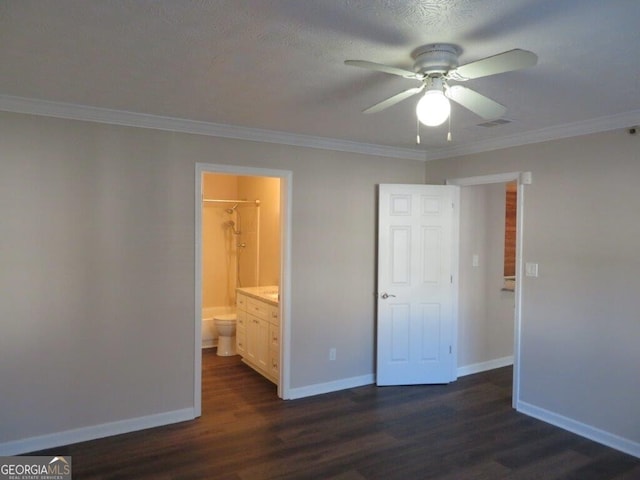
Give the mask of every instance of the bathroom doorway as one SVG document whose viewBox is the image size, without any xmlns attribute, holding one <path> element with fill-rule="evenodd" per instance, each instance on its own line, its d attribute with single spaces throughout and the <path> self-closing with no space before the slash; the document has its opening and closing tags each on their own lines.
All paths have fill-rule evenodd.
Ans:
<svg viewBox="0 0 640 480">
<path fill-rule="evenodd" d="M 196 164 L 196 266 L 195 377 L 194 405 L 198 417 L 201 413 L 202 397 L 202 349 L 215 346 L 230 355 L 237 352 L 227 352 L 229 339 L 219 337 L 214 318 L 237 318 L 234 332 L 238 335 L 238 358 L 276 384 L 279 397 L 286 398 L 288 384 L 289 294 L 289 260 L 291 172 L 286 171 L 207 164 Z M 243 350 L 245 335 L 245 298 L 258 301 L 263 293 L 268 316 L 279 320 L 263 323 L 269 331 L 269 339 L 278 338 L 279 344 L 266 349 L 266 354 L 272 356 L 269 360 L 270 371 L 263 369 Z M 231 342 L 236 348 L 236 338 Z"/>
<path fill-rule="evenodd" d="M 522 241 L 524 234 L 524 187 L 531 182 L 531 172 L 511 172 L 492 175 L 447 179 L 446 184 L 461 187 L 460 284 L 458 335 L 458 377 L 513 364 L 512 405 L 516 408 L 520 394 L 520 335 L 523 263 L 522 254 Z M 509 194 L 514 194 L 518 200 L 514 205 L 509 205 Z M 512 228 L 511 235 L 507 236 L 507 228 Z M 507 264 L 507 257 L 511 258 L 512 264 Z"/>
</svg>

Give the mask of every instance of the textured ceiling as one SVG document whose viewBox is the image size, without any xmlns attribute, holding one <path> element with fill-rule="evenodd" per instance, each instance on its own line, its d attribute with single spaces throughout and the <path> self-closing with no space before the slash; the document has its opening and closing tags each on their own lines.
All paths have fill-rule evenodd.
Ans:
<svg viewBox="0 0 640 480">
<path fill-rule="evenodd" d="M 423 145 L 415 146 L 415 96 L 378 114 L 364 115 L 359 111 L 416 83 L 411 80 L 343 65 L 344 59 L 363 59 L 411 69 L 411 52 L 424 43 L 453 42 L 462 48 L 461 64 L 515 48 L 537 52 L 540 62 L 533 68 L 470 81 L 465 84 L 507 106 L 508 124 L 490 128 L 476 126 L 484 120 L 456 106 L 452 114 L 453 145 L 461 146 L 600 118 L 640 112 L 640 0 L 442 0 L 422 1 L 374 0 L 0 0 L 0 95 L 39 99 L 374 144 L 426 150 L 445 146 L 446 128 L 423 129 Z"/>
</svg>

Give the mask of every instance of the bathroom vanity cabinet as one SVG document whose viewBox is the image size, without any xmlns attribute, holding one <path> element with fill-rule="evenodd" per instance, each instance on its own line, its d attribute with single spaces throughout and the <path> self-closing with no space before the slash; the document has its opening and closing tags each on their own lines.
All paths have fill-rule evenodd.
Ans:
<svg viewBox="0 0 640 480">
<path fill-rule="evenodd" d="M 279 380 L 280 343 L 279 339 L 280 327 L 278 302 L 272 298 L 274 293 L 267 294 L 264 287 L 249 287 L 237 289 L 237 311 L 236 350 L 242 357 L 244 362 L 273 382 L 277 384 Z"/>
</svg>

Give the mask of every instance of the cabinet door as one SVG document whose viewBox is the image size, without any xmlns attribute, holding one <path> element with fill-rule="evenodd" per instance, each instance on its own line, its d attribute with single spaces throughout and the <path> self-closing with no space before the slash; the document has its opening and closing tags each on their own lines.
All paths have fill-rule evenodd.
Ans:
<svg viewBox="0 0 640 480">
<path fill-rule="evenodd" d="M 269 329 L 269 324 L 264 320 L 249 314 L 247 316 L 247 328 L 246 326 L 247 337 L 246 352 L 248 360 L 258 367 L 266 371 L 268 363 Z"/>
<path fill-rule="evenodd" d="M 258 333 L 258 328 L 257 324 L 260 320 L 248 314 L 246 316 L 246 355 L 248 360 L 253 364 L 257 364 Z"/>
<path fill-rule="evenodd" d="M 258 323 L 258 331 L 257 335 L 258 337 L 257 360 L 259 367 L 268 372 L 269 358 L 269 323 L 265 320 L 260 319 Z"/>
</svg>

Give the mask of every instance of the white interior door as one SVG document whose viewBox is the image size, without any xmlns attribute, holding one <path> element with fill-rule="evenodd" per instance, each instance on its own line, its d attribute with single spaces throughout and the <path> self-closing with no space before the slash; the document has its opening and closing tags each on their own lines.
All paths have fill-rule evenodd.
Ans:
<svg viewBox="0 0 640 480">
<path fill-rule="evenodd" d="M 458 238 L 458 208 L 459 186 L 383 184 L 379 186 L 377 332 L 377 371 L 376 380 L 378 385 L 401 385 L 451 382 L 456 379 L 456 366 L 455 349 L 457 282 L 453 275 L 457 273 Z"/>
</svg>

